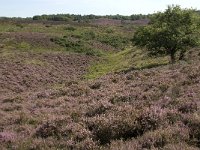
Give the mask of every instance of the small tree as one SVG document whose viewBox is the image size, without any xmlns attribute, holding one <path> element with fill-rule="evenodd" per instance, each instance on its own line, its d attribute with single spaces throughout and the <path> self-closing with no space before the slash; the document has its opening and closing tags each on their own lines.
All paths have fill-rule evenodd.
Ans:
<svg viewBox="0 0 200 150">
<path fill-rule="evenodd" d="M 138 29 L 135 33 L 132 41 L 135 46 L 144 47 L 148 50 L 151 55 L 170 55 L 171 60 L 171 64 L 175 62 L 175 56 L 176 52 L 180 51 L 179 59 L 183 59 L 185 53 L 188 47 L 191 47 L 197 45 L 198 41 L 197 35 L 197 30 L 198 24 L 196 19 L 197 15 L 194 10 L 190 9 L 181 9 L 180 6 L 168 6 L 168 8 L 163 13 L 159 12 L 155 14 L 150 17 L 150 22 L 148 26 L 138 28 Z"/>
</svg>

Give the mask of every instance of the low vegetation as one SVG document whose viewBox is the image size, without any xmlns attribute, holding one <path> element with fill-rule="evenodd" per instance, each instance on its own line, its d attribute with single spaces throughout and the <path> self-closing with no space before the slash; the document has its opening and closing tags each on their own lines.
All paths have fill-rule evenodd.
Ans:
<svg viewBox="0 0 200 150">
<path fill-rule="evenodd" d="M 171 58 L 167 55 L 155 56 L 150 55 L 146 49 L 142 49 L 133 46 L 131 40 L 133 36 L 138 34 L 138 28 L 143 27 L 146 29 L 153 24 L 145 26 L 144 20 L 140 20 L 140 24 L 122 24 L 112 18 L 109 22 L 112 21 L 112 25 L 99 24 L 98 18 L 95 18 L 97 22 L 90 23 L 61 21 L 44 21 L 42 17 L 42 20 L 32 21 L 34 20 L 8 19 L 0 20 L 0 117 L 0 149 L 30 149 L 34 150 L 51 149 L 88 150 L 129 150 L 154 149 L 175 150 L 179 149 L 194 150 L 200 149 L 200 54 L 199 47 L 188 48 L 185 52 L 185 59 L 170 65 Z M 43 16 L 48 18 L 53 16 Z M 109 18 L 103 18 L 104 21 Z"/>
</svg>

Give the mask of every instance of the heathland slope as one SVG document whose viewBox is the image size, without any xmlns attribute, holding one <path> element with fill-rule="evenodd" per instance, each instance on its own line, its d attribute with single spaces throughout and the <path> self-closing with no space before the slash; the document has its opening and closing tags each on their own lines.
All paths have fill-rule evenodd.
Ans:
<svg viewBox="0 0 200 150">
<path fill-rule="evenodd" d="M 90 149 L 120 150 L 145 149 L 185 149 L 192 150 L 200 149 L 200 55 L 199 48 L 190 49 L 187 54 L 186 60 L 169 66 L 167 57 L 154 58 L 148 57 L 145 52 L 130 46 L 130 40 L 137 26 L 132 24 L 107 26 L 99 26 L 83 24 L 53 24 L 37 22 L 27 23 L 3 22 L 0 26 L 1 33 L 0 52 L 0 149 L 77 149 L 81 150 Z"/>
</svg>

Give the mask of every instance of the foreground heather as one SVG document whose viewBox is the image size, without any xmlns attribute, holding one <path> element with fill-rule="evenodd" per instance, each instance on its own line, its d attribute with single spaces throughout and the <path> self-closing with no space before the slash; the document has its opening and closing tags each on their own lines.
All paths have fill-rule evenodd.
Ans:
<svg viewBox="0 0 200 150">
<path fill-rule="evenodd" d="M 1 149 L 89 149 L 111 149 L 115 150 L 150 149 L 162 149 L 171 150 L 182 149 L 193 150 L 200 149 L 200 65 L 198 61 L 188 64 L 178 64 L 171 66 L 157 67 L 157 68 L 132 71 L 125 73 L 110 74 L 97 80 L 88 82 L 71 80 L 66 81 L 60 86 L 45 90 L 22 92 L 18 94 L 10 94 L 2 96 L 0 102 L 0 113 L 1 117 L 0 124 L 0 137 Z"/>
</svg>

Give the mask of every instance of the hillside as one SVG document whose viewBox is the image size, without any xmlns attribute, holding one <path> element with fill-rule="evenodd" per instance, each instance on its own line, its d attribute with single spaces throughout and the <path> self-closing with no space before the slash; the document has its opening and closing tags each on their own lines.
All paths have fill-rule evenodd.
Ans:
<svg viewBox="0 0 200 150">
<path fill-rule="evenodd" d="M 170 66 L 168 57 L 162 57 L 154 58 L 147 55 L 143 50 L 133 47 L 130 41 L 136 28 L 141 25 L 145 25 L 144 20 L 138 21 L 132 24 L 129 23 L 125 24 L 112 23 L 108 25 L 104 24 L 105 18 L 102 24 L 101 19 L 94 24 L 88 23 L 77 23 L 42 21 L 21 22 L 19 21 L 4 21 L 0 22 L 0 135 L 0 149 L 73 149 L 86 150 L 99 149 L 108 150 L 157 149 L 174 150 L 179 149 L 196 150 L 200 149 L 200 51 L 198 47 L 189 50 L 185 60 Z"/>
</svg>

